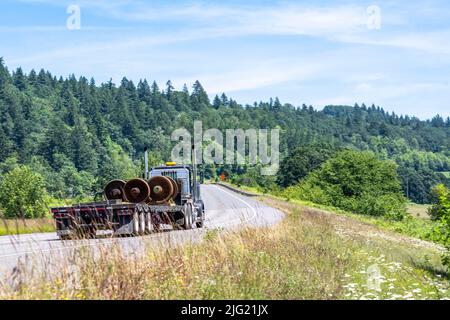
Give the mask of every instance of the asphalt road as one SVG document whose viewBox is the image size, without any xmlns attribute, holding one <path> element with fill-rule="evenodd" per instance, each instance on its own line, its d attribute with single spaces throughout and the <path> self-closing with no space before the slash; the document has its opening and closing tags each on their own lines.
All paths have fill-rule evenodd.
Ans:
<svg viewBox="0 0 450 320">
<path fill-rule="evenodd" d="M 147 245 L 163 246 L 176 245 L 191 241 L 193 242 L 201 240 L 207 230 L 218 228 L 228 230 L 238 229 L 244 226 L 263 226 L 275 224 L 283 218 L 283 213 L 265 205 L 253 199 L 243 196 L 223 187 L 212 185 L 202 185 L 201 193 L 205 206 L 206 216 L 205 227 L 201 229 L 185 230 L 172 230 L 141 237 L 125 238 L 108 238 L 84 240 L 60 241 L 54 233 L 41 233 L 13 236 L 0 236 L 0 274 L 10 273 L 19 263 L 27 268 L 45 268 L 49 270 L 57 270 L 62 257 L 67 261 L 68 257 L 78 248 L 88 247 L 97 248 L 104 248 L 111 244 L 120 244 L 125 252 L 132 254 L 142 253 Z"/>
</svg>

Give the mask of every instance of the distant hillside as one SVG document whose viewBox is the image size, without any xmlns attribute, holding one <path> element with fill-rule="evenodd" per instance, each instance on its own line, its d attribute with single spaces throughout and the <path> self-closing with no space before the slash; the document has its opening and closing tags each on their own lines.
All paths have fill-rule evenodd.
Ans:
<svg viewBox="0 0 450 320">
<path fill-rule="evenodd" d="M 399 171 L 404 183 L 405 192 L 416 202 L 427 202 L 429 187 L 439 182 L 449 183 L 448 175 L 440 174 L 450 171 L 450 119 L 437 116 L 430 120 L 422 121 L 415 117 L 398 115 L 386 112 L 378 106 L 327 106 L 320 112 L 309 106 L 296 107 L 290 104 L 283 104 L 277 99 L 244 106 L 222 94 L 211 101 L 198 80 L 190 90 L 185 86 L 181 91 L 175 90 L 169 80 L 162 90 L 157 84 L 143 80 L 136 84 L 125 78 L 117 85 L 111 82 L 96 85 L 93 79 L 71 77 L 67 79 L 57 78 L 45 70 L 33 71 L 26 75 L 20 68 L 11 73 L 0 59 L 0 175 L 16 162 L 28 164 L 34 170 L 44 175 L 49 192 L 58 197 L 73 197 L 91 195 L 98 191 L 107 179 L 133 175 L 139 165 L 138 161 L 145 146 L 150 148 L 154 162 L 169 158 L 171 148 L 170 135 L 173 130 L 182 127 L 192 130 L 193 120 L 202 120 L 204 128 L 217 128 L 223 130 L 231 128 L 281 128 L 281 151 L 284 156 L 294 147 L 319 142 L 326 142 L 335 146 L 348 146 L 363 150 L 372 150 L 382 158 L 393 158 L 399 165 Z M 242 172 L 245 168 L 232 167 L 233 172 Z"/>
</svg>

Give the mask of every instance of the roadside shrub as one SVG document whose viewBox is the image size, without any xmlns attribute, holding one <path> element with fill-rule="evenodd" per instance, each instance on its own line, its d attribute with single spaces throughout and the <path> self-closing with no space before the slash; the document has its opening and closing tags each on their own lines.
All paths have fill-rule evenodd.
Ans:
<svg viewBox="0 0 450 320">
<path fill-rule="evenodd" d="M 439 221 L 439 226 L 435 229 L 435 233 L 441 238 L 447 250 L 447 251 L 443 256 L 443 263 L 446 267 L 450 269 L 450 190 L 445 187 L 444 185 L 440 184 L 432 189 L 433 200 L 434 204 L 429 211 L 430 216 L 435 220 Z"/>
<path fill-rule="evenodd" d="M 404 213 L 405 209 L 404 199 L 401 195 L 395 194 L 387 194 L 379 196 L 374 196 L 365 192 L 359 200 L 356 209 L 364 213 L 374 216 L 383 216 L 386 218 L 394 220 L 400 220 L 404 217 Z"/>
<path fill-rule="evenodd" d="M 279 186 L 284 187 L 288 187 L 294 185 L 327 160 L 336 152 L 332 145 L 324 144 L 314 144 L 312 145 L 300 146 L 291 151 L 288 156 L 284 158 L 280 165 L 276 181 Z"/>
<path fill-rule="evenodd" d="M 310 174 L 296 186 L 286 189 L 287 197 L 298 198 L 320 204 L 333 206 L 347 211 L 375 216 L 383 216 L 390 219 L 401 220 L 406 214 L 406 199 L 402 194 L 400 182 L 394 162 L 378 160 L 372 152 L 362 152 L 346 150 L 339 153 Z"/>
<path fill-rule="evenodd" d="M 26 166 L 17 166 L 9 172 L 4 175 L 0 184 L 0 205 L 2 209 L 4 217 L 9 218 L 40 218 L 45 216 L 47 212 L 46 200 L 48 197 L 45 187 L 44 181 L 41 175 L 33 172 Z"/>
<path fill-rule="evenodd" d="M 450 197 L 450 191 L 443 184 L 439 184 L 431 189 L 432 206 L 429 208 L 428 213 L 432 220 L 440 220 L 444 216 L 446 211 L 446 207 L 448 204 Z"/>
<path fill-rule="evenodd" d="M 306 180 L 304 183 L 289 187 L 284 191 L 283 196 L 288 199 L 301 199 L 316 202 L 314 203 L 325 205 L 329 205 L 332 201 L 331 197 L 322 189 L 320 187 L 311 184 Z"/>
<path fill-rule="evenodd" d="M 247 169 L 244 174 L 236 175 L 232 176 L 231 182 L 239 186 L 245 186 L 255 188 L 260 192 L 265 193 L 273 192 L 274 193 L 279 192 L 280 188 L 276 183 L 276 176 L 269 176 L 261 175 L 261 165 L 256 165 L 255 167 Z"/>
</svg>

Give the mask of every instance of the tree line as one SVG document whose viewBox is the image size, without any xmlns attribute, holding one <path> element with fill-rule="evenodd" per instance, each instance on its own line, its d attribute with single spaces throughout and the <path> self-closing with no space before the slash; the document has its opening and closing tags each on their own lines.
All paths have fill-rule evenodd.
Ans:
<svg viewBox="0 0 450 320">
<path fill-rule="evenodd" d="M 308 105 L 297 106 L 282 102 L 277 98 L 248 105 L 242 105 L 222 93 L 211 100 L 199 80 L 190 89 L 185 85 L 177 91 L 169 80 L 162 89 L 157 83 L 143 79 L 136 83 L 124 77 L 118 85 L 110 81 L 98 84 L 92 79 L 72 76 L 59 78 L 44 70 L 25 72 L 19 67 L 11 73 L 0 58 L 0 179 L 22 164 L 40 176 L 48 193 L 54 198 L 78 198 L 98 196 L 107 181 L 114 178 L 128 178 L 138 175 L 142 167 L 141 158 L 145 146 L 151 151 L 151 165 L 169 160 L 173 145 L 170 139 L 171 131 L 183 127 L 191 131 L 194 120 L 202 120 L 204 129 L 215 128 L 222 130 L 237 128 L 281 128 L 280 150 L 283 161 L 277 177 L 259 177 L 254 168 L 247 166 L 205 166 L 206 177 L 215 177 L 224 171 L 248 183 L 283 188 L 294 185 L 319 164 L 340 150 L 349 149 L 373 152 L 379 160 L 391 160 L 397 164 L 396 170 L 400 177 L 401 192 L 415 202 L 428 204 L 432 199 L 431 188 L 439 183 L 450 187 L 450 118 L 445 119 L 438 115 L 431 120 L 421 120 L 413 116 L 391 113 L 376 105 L 328 106 L 319 111 Z M 315 151 L 302 154 L 302 148 L 314 146 Z M 305 154 L 312 156 L 312 163 L 306 163 Z"/>
</svg>

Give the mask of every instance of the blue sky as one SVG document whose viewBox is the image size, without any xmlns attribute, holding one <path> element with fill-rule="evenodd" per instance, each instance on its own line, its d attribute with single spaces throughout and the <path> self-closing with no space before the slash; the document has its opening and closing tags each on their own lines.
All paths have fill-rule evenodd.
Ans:
<svg viewBox="0 0 450 320">
<path fill-rule="evenodd" d="M 0 3 L 0 53 L 11 70 L 21 65 L 27 73 L 32 69 L 46 68 L 56 75 L 67 76 L 72 73 L 95 78 L 99 84 L 112 78 L 117 83 L 124 76 L 137 81 L 142 78 L 156 80 L 162 88 L 169 78 L 179 90 L 185 82 L 190 86 L 198 78 L 211 96 L 224 92 L 241 103 L 251 103 L 275 97 L 295 105 L 311 104 L 319 109 L 329 104 L 373 103 L 396 113 L 413 115 L 423 118 L 430 118 L 438 113 L 445 117 L 450 116 L 450 2 L 437 0 L 407 1 L 256 1 L 198 1 L 58 0 L 5 0 Z M 70 4 L 79 5 L 81 12 L 81 30 L 69 30 L 65 24 L 70 15 L 66 10 Z M 370 18 L 380 21 L 380 28 L 369 28 L 367 24 Z M 381 10 L 378 20 L 375 12 L 367 8 L 374 5 Z"/>
</svg>

